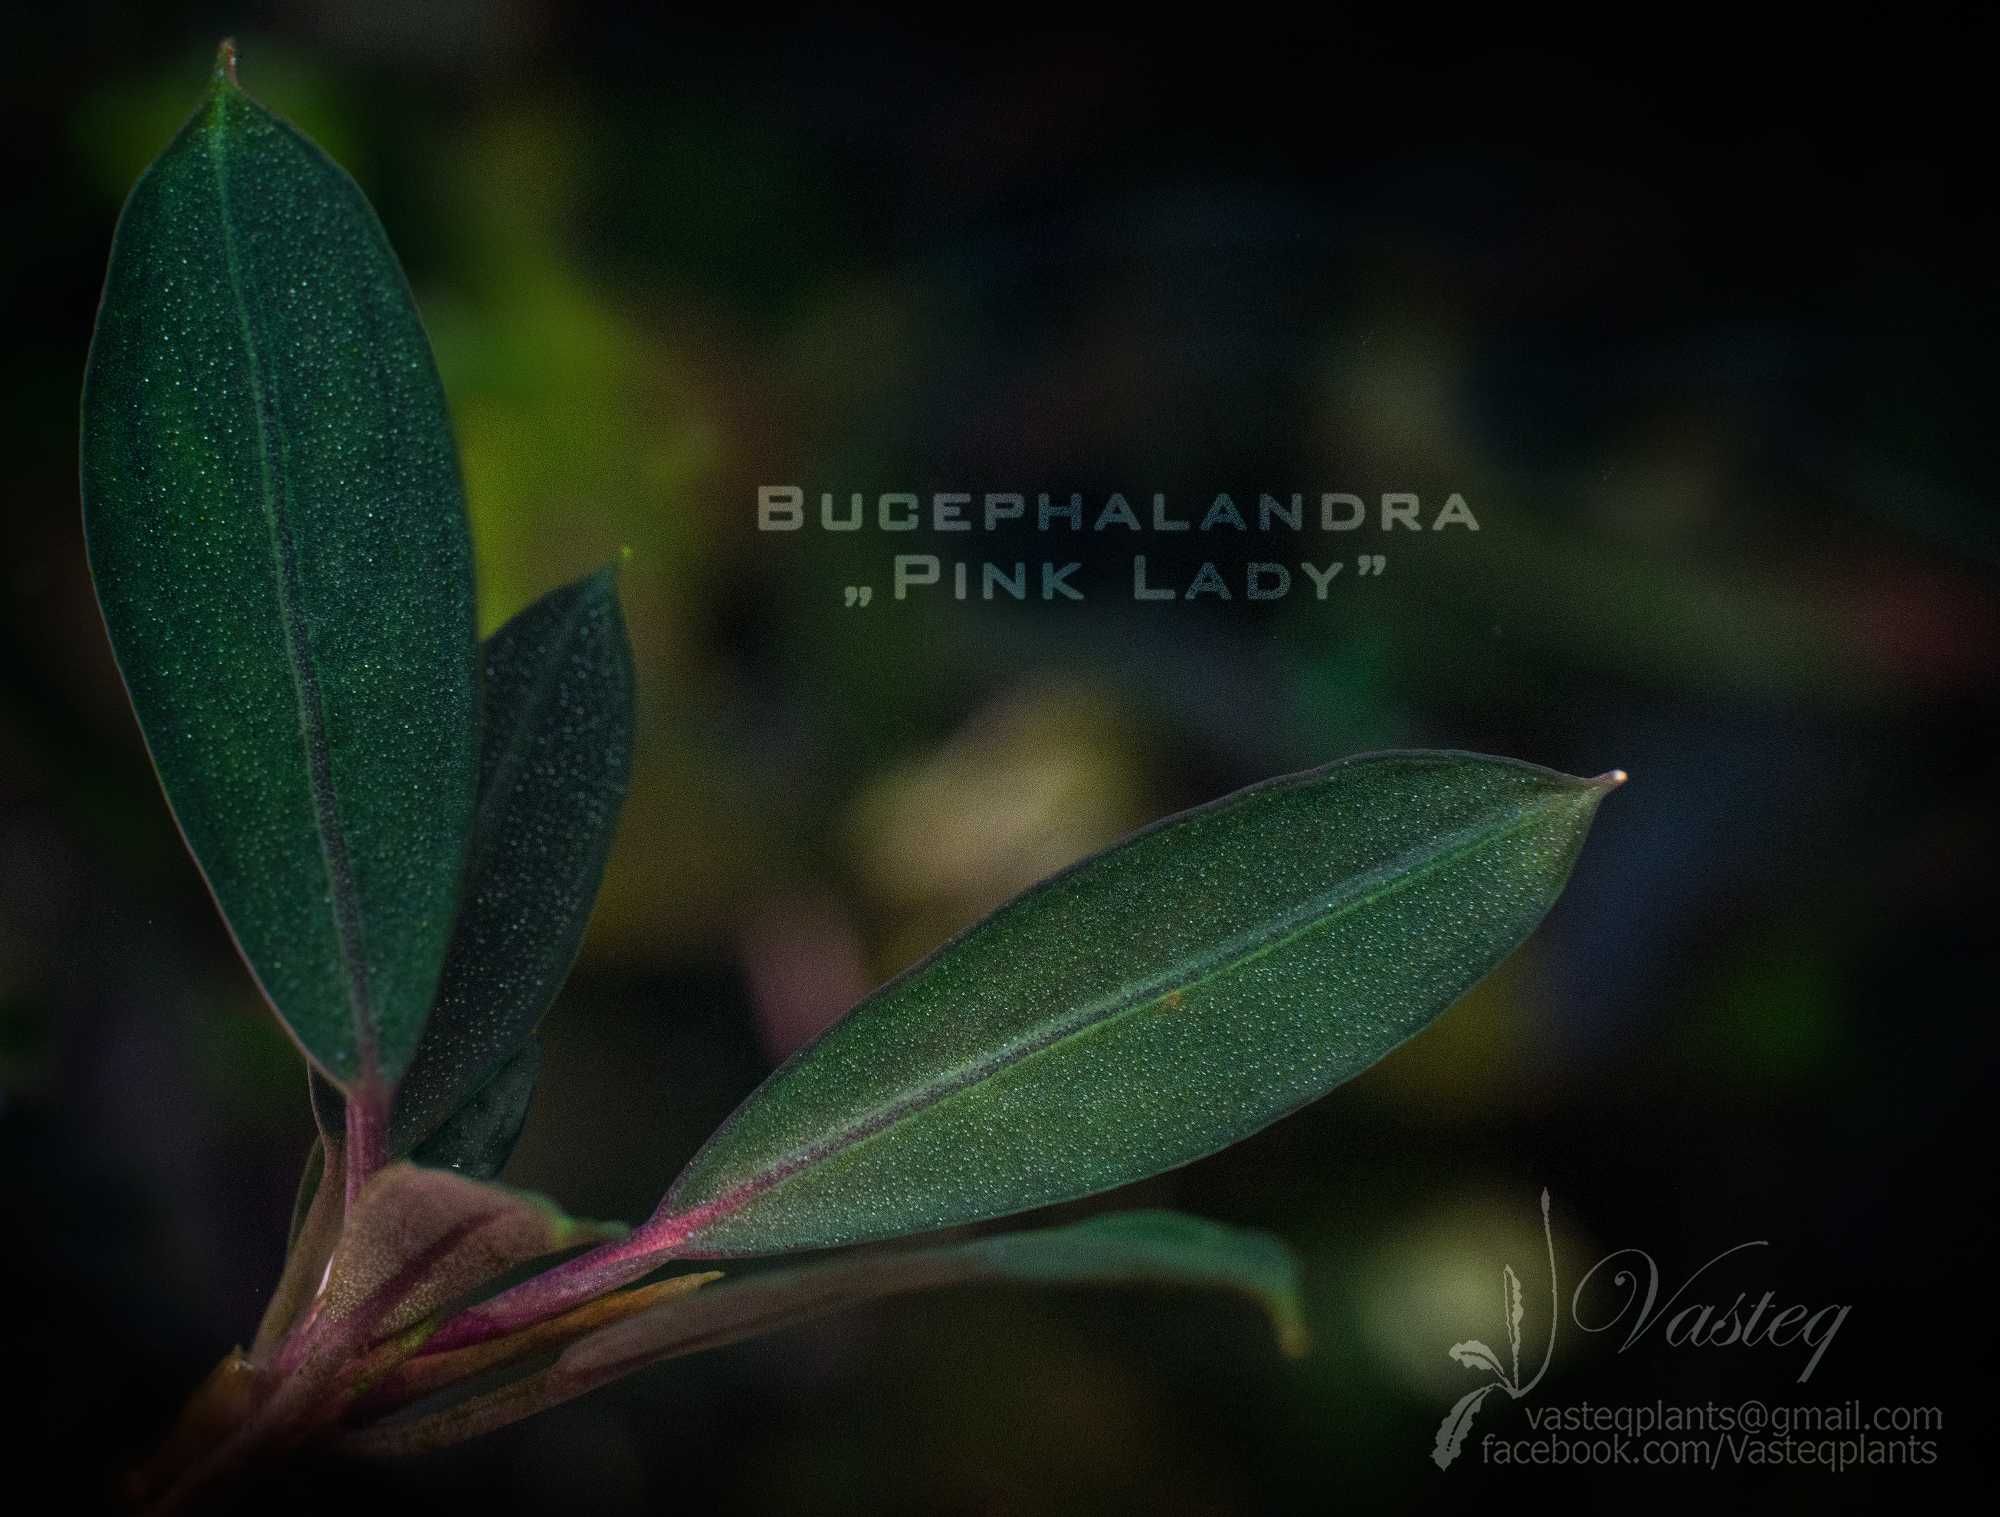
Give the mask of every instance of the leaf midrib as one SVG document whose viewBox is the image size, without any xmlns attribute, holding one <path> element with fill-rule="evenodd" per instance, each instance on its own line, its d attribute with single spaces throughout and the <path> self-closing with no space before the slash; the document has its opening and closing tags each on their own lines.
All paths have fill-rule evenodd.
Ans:
<svg viewBox="0 0 2000 1517">
<path fill-rule="evenodd" d="M 716 1222 L 723 1222 L 749 1202 L 781 1186 L 804 1171 L 885 1134 L 905 1121 L 946 1104 L 1007 1070 L 1072 1040 L 1100 1032 L 1124 1018 L 1163 1001 L 1169 994 L 1210 984 L 1439 870 L 1513 834 L 1534 820 L 1545 801 L 1522 806 L 1519 814 L 1502 825 L 1463 827 L 1421 853 L 1420 862 L 1406 867 L 1398 859 L 1344 880 L 1336 890 L 1257 928 L 1245 931 L 1171 969 L 1111 992 L 1073 1013 L 1013 1040 L 989 1057 L 963 1066 L 818 1142 L 796 1150 L 699 1207 Z"/>
<path fill-rule="evenodd" d="M 226 144 L 221 119 L 229 101 L 226 93 L 218 89 L 210 112 L 209 155 L 217 194 L 221 244 L 242 338 L 255 419 L 262 503 L 271 543 L 276 595 L 296 700 L 301 742 L 307 758 L 308 782 L 350 1012 L 357 1060 L 364 1081 L 375 1078 L 379 1057 L 359 902 L 344 833 L 339 820 L 323 704 L 300 598 L 297 554 L 289 518 L 289 444 L 263 364 L 232 219 Z"/>
</svg>

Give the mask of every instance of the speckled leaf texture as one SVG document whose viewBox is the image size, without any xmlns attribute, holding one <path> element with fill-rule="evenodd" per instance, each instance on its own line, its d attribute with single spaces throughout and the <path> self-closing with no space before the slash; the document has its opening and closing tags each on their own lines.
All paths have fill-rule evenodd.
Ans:
<svg viewBox="0 0 2000 1517">
<path fill-rule="evenodd" d="M 618 601 L 615 570 L 608 568 L 542 597 L 503 626 L 483 645 L 484 727 L 478 807 L 467 865 L 465 895 L 437 997 L 421 1043 L 397 1094 L 391 1146 L 398 1154 L 430 1136 L 527 1045 L 574 963 L 598 890 L 629 780 L 633 735 L 633 661 Z M 533 1078 L 531 1065 L 524 1086 L 518 1076 L 510 1085 L 524 1116 Z"/>
<path fill-rule="evenodd" d="M 522 1264 L 578 1245 L 620 1237 L 622 1226 L 572 1219 L 542 1197 L 398 1162 L 374 1174 L 350 1205 L 326 1264 L 325 1277 L 304 1311 L 314 1330 L 305 1342 L 305 1357 L 279 1388 L 278 1395 L 306 1404 L 324 1400 L 354 1355 L 367 1345 L 401 1333 Z M 381 1366 L 413 1350 L 416 1343 L 406 1340 Z"/>
<path fill-rule="evenodd" d="M 497 1176 L 514 1150 L 526 1122 L 540 1068 L 541 1051 L 538 1040 L 531 1037 L 433 1133 L 415 1146 L 410 1156 L 418 1165 L 452 1171 L 482 1181 Z"/>
<path fill-rule="evenodd" d="M 476 651 L 470 549 L 459 472 L 440 383 L 407 286 L 379 223 L 352 180 L 298 133 L 249 99 L 222 68 L 194 116 L 134 188 L 116 232 L 83 391 L 81 479 L 90 563 L 111 641 L 166 794 L 195 858 L 261 988 L 309 1056 L 338 1083 L 384 1089 L 415 1051 L 449 942 L 474 803 L 478 761 Z"/>
<path fill-rule="evenodd" d="M 378 1336 L 399 1330 L 476 1289 L 517 1264 L 584 1243 L 619 1237 L 623 1227 L 571 1218 L 543 1197 L 407 1164 L 394 1164 L 375 1175 L 361 1192 L 332 1255 L 325 1285 L 315 1305 L 322 1318 L 366 1317 L 368 1331 Z"/>
<path fill-rule="evenodd" d="M 870 997 L 753 1093 L 678 1179 L 661 1212 L 684 1219 L 683 1257 L 724 1257 L 852 1243 L 969 1222 L 1094 1193 L 1193 1160 L 1247 1136 L 1365 1069 L 1426 1025 L 1523 940 L 1559 896 L 1601 798 L 1622 775 L 1589 782 L 1513 761 L 1447 752 L 1369 755 L 1257 786 L 1158 825 L 1030 890 Z"/>
</svg>

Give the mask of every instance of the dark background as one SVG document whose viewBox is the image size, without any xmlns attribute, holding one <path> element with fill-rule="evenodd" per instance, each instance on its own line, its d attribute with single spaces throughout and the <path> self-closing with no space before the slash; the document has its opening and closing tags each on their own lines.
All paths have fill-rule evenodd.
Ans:
<svg viewBox="0 0 2000 1517">
<path fill-rule="evenodd" d="M 769 1063 L 865 989 L 1028 881 L 1141 822 L 1263 776 L 1384 745 L 1471 747 L 1586 773 L 1626 767 L 1566 897 L 1534 940 L 1436 1028 L 1358 1082 L 1228 1154 L 1118 1196 L 1278 1230 L 1304 1255 L 1316 1354 L 1284 1362 L 1249 1312 L 1195 1298 L 964 1293 L 887 1307 L 667 1367 L 442 1457 L 384 1470 L 312 1470 L 271 1496 L 295 1504 L 643 1511 L 1237 1512 L 1466 1504 L 1555 1488 L 1608 1504 L 1878 1503 L 1926 1486 L 1912 1471 L 1527 1472 L 1428 1462 L 1438 1418 L 1475 1380 L 1445 1349 L 1498 1334 L 1501 1265 L 1527 1280 L 1531 1348 L 1548 1320 L 1536 1196 L 1551 1189 L 1564 1289 L 1613 1248 L 1646 1248 L 1670 1291 L 1719 1252 L 1754 1239 L 1685 1297 L 1852 1305 L 1809 1385 L 1798 1350 L 1633 1346 L 1563 1328 L 1541 1405 L 1838 1402 L 1943 1408 L 1936 1476 L 1981 1475 L 1994 1338 L 1992 1104 L 1995 588 L 1991 27 L 1942 13 L 1781 29 L 1675 9 L 1550 38 L 1407 7 L 1295 33 L 1228 12 L 1179 40 L 1145 25 L 951 36 L 857 16 L 762 33 L 537 3 L 124 7 L 82 2 L 11 17 L 1 137 L 10 189 L 0 670 L 0 1213 L 5 1219 L 9 1464 L 88 1504 L 260 1310 L 311 1125 L 295 1055 L 254 996 L 162 805 L 106 649 L 83 564 L 75 488 L 75 400 L 110 231 L 123 192 L 193 104 L 217 36 L 239 35 L 245 86 L 319 139 L 368 189 L 412 274 L 462 433 L 486 627 L 626 544 L 642 706 L 636 785 L 585 959 L 550 1024 L 544 1087 L 509 1177 L 583 1213 L 635 1219 Z M 1388 553 L 1388 574 L 1266 604 L 1135 606 L 1117 590 L 1135 547 L 1185 578 L 1199 559 L 1324 558 L 1324 538 L 1081 543 L 1106 590 L 1086 605 L 841 604 L 897 544 L 754 531 L 757 484 L 830 489 L 1166 490 L 1196 510 L 1218 491 L 1465 493 L 1481 531 L 1353 535 L 1333 551 Z M 942 544 L 939 550 L 1069 558 L 1067 541 Z M 1526 1436 L 1525 1410 L 1493 1397 L 1478 1429 Z"/>
</svg>

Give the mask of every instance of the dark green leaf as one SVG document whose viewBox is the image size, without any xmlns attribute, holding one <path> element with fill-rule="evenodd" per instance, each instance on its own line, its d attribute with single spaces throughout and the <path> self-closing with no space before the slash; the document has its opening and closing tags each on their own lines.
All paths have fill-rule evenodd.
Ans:
<svg viewBox="0 0 2000 1517">
<path fill-rule="evenodd" d="M 500 1172 L 517 1143 L 529 1111 L 540 1064 L 540 1041 L 531 1038 L 487 1083 L 478 1090 L 431 1136 L 416 1146 L 411 1156 L 419 1165 L 451 1170 L 474 1179 L 489 1179 Z"/>
<path fill-rule="evenodd" d="M 132 191 L 116 234 L 83 391 L 81 474 L 90 563 L 113 646 L 169 802 L 241 950 L 267 996 L 309 1056 L 337 1081 L 383 1090 L 415 1051 L 450 936 L 477 783 L 476 666 L 469 543 L 456 456 L 439 381 L 405 281 L 375 216 L 346 174 L 219 72 L 201 107 Z"/>
<path fill-rule="evenodd" d="M 349 1443 L 359 1451 L 406 1453 L 447 1445 L 570 1400 L 646 1365 L 779 1330 L 841 1309 L 925 1290 L 975 1284 L 1025 1285 L 1038 1287 L 1125 1286 L 1215 1289 L 1242 1295 L 1263 1307 L 1284 1350 L 1302 1353 L 1306 1342 L 1295 1260 L 1273 1236 L 1165 1212 L 1119 1213 L 1066 1227 L 1003 1234 L 951 1246 L 853 1255 L 805 1267 L 771 1271 L 671 1296 L 574 1341 L 549 1369 L 435 1414 L 360 1432 Z"/>
<path fill-rule="evenodd" d="M 1512 761 L 1457 754 L 1387 754 L 1354 759 L 1256 787 L 1156 826 L 1029 891 L 878 992 L 772 1076 L 696 1156 L 645 1233 L 682 1257 L 722 1257 L 852 1243 L 993 1217 L 1113 1187 L 1203 1156 L 1252 1133 L 1368 1067 L 1446 1008 L 1526 936 L 1560 893 L 1600 799 L 1621 775 L 1588 782 Z"/>
<path fill-rule="evenodd" d="M 479 800 L 460 916 L 424 1037 L 397 1094 L 391 1151 L 407 1152 L 492 1081 L 528 1041 L 574 963 L 598 888 L 629 778 L 632 738 L 632 659 L 618 603 L 615 571 L 608 568 L 545 596 L 510 621 L 484 644 L 484 723 Z"/>
</svg>

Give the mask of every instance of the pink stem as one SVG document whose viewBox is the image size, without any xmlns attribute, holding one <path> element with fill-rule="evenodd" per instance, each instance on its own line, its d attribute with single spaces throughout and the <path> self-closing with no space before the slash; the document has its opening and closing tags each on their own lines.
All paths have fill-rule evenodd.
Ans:
<svg viewBox="0 0 2000 1517">
<path fill-rule="evenodd" d="M 742 1205 L 743 1195 L 732 1194 L 689 1211 L 655 1215 L 627 1237 L 578 1256 L 448 1320 L 426 1340 L 420 1353 L 427 1355 L 491 1340 L 528 1328 L 636 1280 L 674 1258 L 678 1249 L 706 1226 Z"/>
<path fill-rule="evenodd" d="M 378 1082 L 358 1082 L 349 1094 L 345 1114 L 345 1186 L 347 1203 L 350 1209 L 365 1182 L 386 1164 L 389 1115 L 389 1099 Z"/>
</svg>

